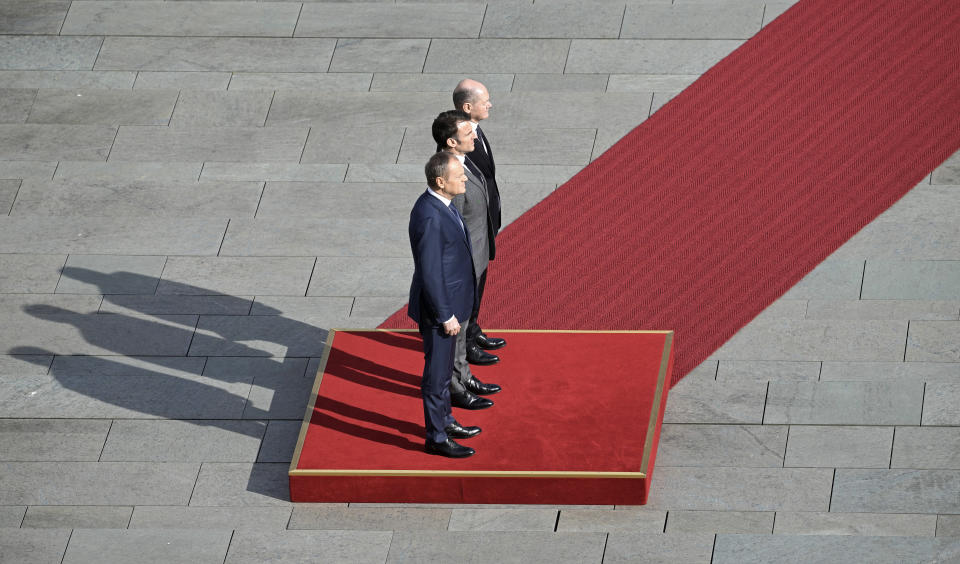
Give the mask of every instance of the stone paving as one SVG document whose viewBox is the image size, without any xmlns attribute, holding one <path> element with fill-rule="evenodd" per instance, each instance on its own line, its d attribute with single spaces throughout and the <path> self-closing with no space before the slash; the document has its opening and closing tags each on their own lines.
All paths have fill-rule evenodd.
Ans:
<svg viewBox="0 0 960 564">
<path fill-rule="evenodd" d="M 285 475 L 327 328 L 373 327 L 403 303 L 412 267 L 405 232 L 407 210 L 422 187 L 422 163 L 432 148 L 428 128 L 434 114 L 449 107 L 452 85 L 467 75 L 487 83 L 495 106 L 485 129 L 496 149 L 507 222 L 519 216 L 793 3 L 757 0 L 568 2 L 560 0 L 419 3 L 2 0 L 0 12 L 0 563 L 519 562 L 960 562 L 960 154 L 953 157 L 740 332 L 671 392 L 650 503 L 644 507 L 341 505 L 290 504 Z"/>
</svg>

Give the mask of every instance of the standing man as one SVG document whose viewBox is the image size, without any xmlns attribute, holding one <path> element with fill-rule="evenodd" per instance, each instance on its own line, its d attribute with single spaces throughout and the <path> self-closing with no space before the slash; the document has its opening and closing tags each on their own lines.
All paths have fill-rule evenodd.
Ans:
<svg viewBox="0 0 960 564">
<path fill-rule="evenodd" d="M 470 235 L 474 271 L 479 280 L 485 273 L 489 262 L 489 242 L 492 236 L 491 221 L 488 204 L 488 192 L 481 172 L 465 155 L 473 150 L 476 138 L 468 115 L 458 110 L 451 110 L 439 114 L 432 124 L 432 134 L 439 150 L 454 156 L 463 167 L 467 178 L 464 193 L 455 195 L 452 203 L 460 213 Z M 450 392 L 453 406 L 468 409 L 481 409 L 493 406 L 493 401 L 479 396 L 492 394 L 500 391 L 500 386 L 480 382 L 471 372 L 467 358 L 467 336 L 470 326 L 468 321 L 464 320 L 457 338 Z"/>
<path fill-rule="evenodd" d="M 477 165 L 485 180 L 488 194 L 491 234 L 489 238 L 489 261 L 495 258 L 495 238 L 501 226 L 501 200 L 495 176 L 496 170 L 491 148 L 483 132 L 479 126 L 480 121 L 488 118 L 492 105 L 488 91 L 482 83 L 471 79 L 464 79 L 456 87 L 453 93 L 454 107 L 469 115 L 471 126 L 478 139 L 473 150 L 467 153 L 471 161 Z M 506 345 L 505 339 L 488 337 L 482 330 L 477 321 L 486 280 L 486 270 L 478 278 L 478 295 L 475 308 L 470 316 L 467 335 L 467 358 L 470 363 L 481 365 L 490 365 L 499 361 L 499 357 L 485 351 L 499 349 Z"/>
<path fill-rule="evenodd" d="M 466 176 L 462 166 L 452 154 L 438 153 L 430 158 L 425 167 L 428 189 L 417 200 L 411 212 L 408 231 L 415 267 L 410 292 L 408 315 L 417 322 L 423 340 L 425 363 L 421 387 L 426 433 L 425 449 L 427 453 L 456 458 L 468 457 L 475 453 L 474 449 L 460 445 L 452 439 L 473 437 L 482 430 L 478 427 L 463 427 L 452 416 L 449 390 L 456 342 L 455 337 L 460 331 L 460 320 L 468 318 L 476 301 L 475 280 L 469 234 L 456 208 L 451 206 L 452 199 L 465 191 Z"/>
</svg>

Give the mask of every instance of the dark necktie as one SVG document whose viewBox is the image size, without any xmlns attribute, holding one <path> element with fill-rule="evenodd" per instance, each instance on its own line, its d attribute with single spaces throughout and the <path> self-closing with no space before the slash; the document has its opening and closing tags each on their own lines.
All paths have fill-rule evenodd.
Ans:
<svg viewBox="0 0 960 564">
<path fill-rule="evenodd" d="M 457 220 L 459 225 L 461 226 L 461 230 L 465 232 L 465 225 L 463 219 L 458 210 L 452 203 L 447 206 L 452 212 Z"/>
<path fill-rule="evenodd" d="M 479 146 L 480 150 L 483 154 L 489 158 L 489 153 L 488 153 L 486 141 L 481 129 L 477 126 L 476 132 L 478 139 L 477 139 Z"/>
</svg>

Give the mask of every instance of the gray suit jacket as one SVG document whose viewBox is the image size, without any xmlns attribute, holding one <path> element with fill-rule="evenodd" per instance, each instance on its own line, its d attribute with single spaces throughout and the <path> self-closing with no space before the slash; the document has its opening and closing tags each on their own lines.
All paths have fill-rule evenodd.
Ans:
<svg viewBox="0 0 960 564">
<path fill-rule="evenodd" d="M 463 166 L 467 177 L 466 189 L 465 193 L 454 197 L 452 203 L 461 214 L 470 236 L 472 248 L 472 254 L 476 275 L 478 279 L 488 267 L 490 253 L 488 235 L 488 223 L 489 219 L 488 208 L 488 193 L 485 180 L 482 176 L 475 175 L 469 166 Z"/>
</svg>

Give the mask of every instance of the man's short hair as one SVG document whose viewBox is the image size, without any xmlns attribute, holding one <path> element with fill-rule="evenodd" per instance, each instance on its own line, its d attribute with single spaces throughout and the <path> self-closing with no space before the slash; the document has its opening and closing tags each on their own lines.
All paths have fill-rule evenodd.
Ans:
<svg viewBox="0 0 960 564">
<path fill-rule="evenodd" d="M 428 186 L 432 189 L 438 189 L 436 181 L 438 177 L 446 177 L 447 171 L 450 161 L 454 158 L 451 154 L 444 152 L 437 152 L 429 158 L 425 166 L 425 173 Z"/>
<path fill-rule="evenodd" d="M 437 151 L 447 148 L 447 139 L 456 137 L 458 130 L 458 123 L 465 121 L 470 121 L 470 116 L 461 110 L 449 110 L 440 113 L 435 119 L 432 125 L 432 135 L 434 140 L 437 144 Z"/>
<path fill-rule="evenodd" d="M 453 104 L 456 109 L 461 109 L 464 103 L 471 103 L 477 98 L 477 91 L 468 87 L 458 86 L 453 92 Z"/>
</svg>

